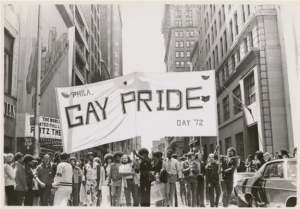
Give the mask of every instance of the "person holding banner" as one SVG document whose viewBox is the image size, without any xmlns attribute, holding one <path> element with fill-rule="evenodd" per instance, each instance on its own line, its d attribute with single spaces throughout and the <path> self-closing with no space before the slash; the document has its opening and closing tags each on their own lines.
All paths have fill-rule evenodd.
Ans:
<svg viewBox="0 0 300 209">
<path fill-rule="evenodd" d="M 178 161 L 176 159 L 172 158 L 173 151 L 170 149 L 168 149 L 167 152 L 167 158 L 163 163 L 162 170 L 166 170 L 168 174 L 167 183 L 165 183 L 165 201 L 166 201 L 165 205 L 168 207 L 173 207 L 173 202 L 174 204 L 173 197 L 174 199 L 176 185 L 174 184 L 178 181 L 178 177 L 180 180 L 182 177 L 182 175 L 180 165 Z"/>
<path fill-rule="evenodd" d="M 141 206 L 144 207 L 150 207 L 151 182 L 150 180 L 151 160 L 148 156 L 149 155 L 149 151 L 147 149 L 143 148 L 141 148 L 137 154 L 135 149 L 134 151 L 133 149 L 133 153 L 141 160 L 140 165 L 140 184 L 141 202 Z"/>
<path fill-rule="evenodd" d="M 196 207 L 197 205 L 197 175 L 199 174 L 199 170 L 198 165 L 195 161 L 195 154 L 192 152 L 188 152 L 187 157 L 188 155 L 188 160 L 185 161 L 182 165 L 182 169 L 184 176 L 185 187 L 187 194 L 188 206 L 191 207 Z"/>
<path fill-rule="evenodd" d="M 205 195 L 205 178 L 204 180 L 205 172 L 205 167 L 206 165 L 204 161 L 203 160 L 203 155 L 200 153 L 199 152 L 196 156 L 196 161 L 198 165 L 199 169 L 199 173 L 197 177 L 198 184 L 197 187 L 197 206 L 200 207 L 205 207 L 205 201 L 204 203 Z"/>
<path fill-rule="evenodd" d="M 219 170 L 219 165 L 215 162 L 214 155 L 215 154 L 209 154 L 208 159 L 208 163 L 205 168 L 206 179 L 206 183 L 209 189 L 210 202 L 210 206 L 213 207 L 218 207 L 221 190 L 220 186 L 218 170 Z M 215 194 L 216 192 L 216 198 L 214 198 Z"/>
<path fill-rule="evenodd" d="M 107 153 L 104 157 L 104 161 L 105 163 L 103 167 L 105 172 L 105 182 L 107 186 L 108 181 L 107 181 L 111 166 L 112 163 L 114 158 L 112 154 L 111 153 Z"/>
<path fill-rule="evenodd" d="M 112 202 L 112 206 L 115 206 L 120 207 L 120 203 L 122 184 L 122 177 L 120 173 L 119 174 L 119 169 L 121 165 L 120 159 L 123 154 L 124 153 L 119 152 L 115 152 L 113 156 L 114 156 L 114 161 L 111 165 L 110 167 L 110 171 L 108 177 L 108 185 L 112 186 L 111 187 Z"/>
<path fill-rule="evenodd" d="M 235 149 L 232 147 L 231 147 L 227 149 L 227 156 L 220 156 L 221 170 L 218 172 L 221 173 L 221 183 L 222 197 L 223 207 L 228 207 L 228 206 L 231 196 L 233 190 L 234 178 L 234 173 L 237 166 L 237 161 L 235 157 L 236 153 Z M 217 150 L 220 148 L 217 145 L 215 153 L 217 153 Z"/>
<path fill-rule="evenodd" d="M 60 158 L 61 162 L 57 165 L 57 169 L 55 179 L 54 177 L 54 182 L 52 186 L 57 188 L 54 199 L 54 206 L 67 206 L 68 202 L 68 200 L 72 192 L 72 181 L 73 171 L 72 167 L 68 162 L 68 157 L 67 153 L 62 153 L 60 154 Z"/>
<path fill-rule="evenodd" d="M 91 206 L 96 206 L 98 198 L 98 187 L 100 180 L 100 166 L 98 163 L 94 162 L 94 154 L 93 152 L 89 152 L 87 155 L 89 160 L 89 162 L 85 165 L 83 169 L 83 173 L 84 175 L 82 180 L 84 183 L 86 191 L 87 201 L 90 207 Z"/>
<path fill-rule="evenodd" d="M 159 181 L 159 174 L 162 169 L 163 162 L 162 157 L 162 152 L 158 151 L 156 153 L 155 151 L 152 155 L 153 166 L 152 171 L 154 171 L 154 173 L 156 177 L 157 181 Z M 157 207 L 161 207 L 163 206 L 164 200 L 160 200 L 160 201 L 155 202 L 155 206 Z"/>
</svg>

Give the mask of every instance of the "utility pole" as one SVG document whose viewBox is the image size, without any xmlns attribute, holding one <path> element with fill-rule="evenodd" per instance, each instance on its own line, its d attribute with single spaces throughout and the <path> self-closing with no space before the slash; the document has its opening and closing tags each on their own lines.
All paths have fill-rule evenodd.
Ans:
<svg viewBox="0 0 300 209">
<path fill-rule="evenodd" d="M 34 145 L 34 149 L 33 153 L 34 157 L 38 157 L 40 153 L 40 133 L 39 126 L 40 106 L 40 87 L 41 67 L 41 55 L 42 51 L 41 40 L 41 29 L 42 31 L 41 24 L 41 5 L 39 5 L 38 12 L 38 31 L 37 35 L 38 49 L 37 67 L 36 78 L 36 83 L 35 102 L 35 111 L 34 118 L 35 116 L 34 135 L 35 141 Z"/>
</svg>

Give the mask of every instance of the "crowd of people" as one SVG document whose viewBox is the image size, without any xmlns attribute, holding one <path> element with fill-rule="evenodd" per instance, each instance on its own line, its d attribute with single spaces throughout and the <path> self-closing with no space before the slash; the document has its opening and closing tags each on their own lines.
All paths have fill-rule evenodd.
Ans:
<svg viewBox="0 0 300 209">
<path fill-rule="evenodd" d="M 271 159 L 270 154 L 257 151 L 254 157 L 250 154 L 245 162 L 240 160 L 233 147 L 227 148 L 227 155 L 217 155 L 219 147 L 217 146 L 215 152 L 208 155 L 205 162 L 202 153 L 189 152 L 180 157 L 173 153 L 171 149 L 167 150 L 165 160 L 162 152 L 154 152 L 150 159 L 148 150 L 143 148 L 138 151 L 133 150 L 133 158 L 120 152 L 105 154 L 103 163 L 92 151 L 88 153 L 88 163 L 82 166 L 77 159 L 65 153 L 48 153 L 41 158 L 35 158 L 31 155 L 19 153 L 13 154 L 4 154 L 4 170 L 6 201 L 6 205 L 25 206 L 77 206 L 81 205 L 92 206 L 100 206 L 104 198 L 101 189 L 105 186 L 109 186 L 109 201 L 112 206 L 121 206 L 121 193 L 124 189 L 126 206 L 136 206 L 149 207 L 151 200 L 151 186 L 153 182 L 164 184 L 165 198 L 155 203 L 156 207 L 167 206 L 174 207 L 180 204 L 191 207 L 205 207 L 206 191 L 208 189 L 210 207 L 219 207 L 219 199 L 222 193 L 222 207 L 228 207 L 233 187 L 235 172 L 256 172 L 265 162 L 275 159 L 290 158 L 289 153 L 285 150 L 281 150 Z M 176 183 L 179 184 L 179 194 L 177 198 Z M 293 157 L 297 157 L 297 148 L 294 149 Z"/>
</svg>

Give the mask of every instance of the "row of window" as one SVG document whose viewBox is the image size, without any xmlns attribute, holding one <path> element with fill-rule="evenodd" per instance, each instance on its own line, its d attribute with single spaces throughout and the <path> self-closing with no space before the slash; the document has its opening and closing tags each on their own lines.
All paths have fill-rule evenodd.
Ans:
<svg viewBox="0 0 300 209">
<path fill-rule="evenodd" d="M 186 25 L 184 26 L 188 27 L 192 27 L 193 25 L 193 21 L 191 20 L 186 20 Z M 180 20 L 176 20 L 175 22 L 175 26 L 178 27 L 182 27 L 182 21 Z"/>
<path fill-rule="evenodd" d="M 244 80 L 244 81 L 245 102 L 247 106 L 250 105 L 256 101 L 255 92 L 255 87 L 254 72 L 251 72 Z M 241 101 L 241 90 L 240 86 L 238 86 L 232 91 L 233 97 L 233 103 L 232 103 L 234 111 L 233 114 L 234 115 L 238 114 L 243 108 Z M 229 95 L 228 95 L 222 100 L 223 112 L 223 122 L 227 121 L 230 117 L 230 108 Z M 220 104 L 217 105 L 218 124 L 221 124 L 221 119 Z M 215 76 L 218 77 L 218 75 Z"/>
<path fill-rule="evenodd" d="M 175 17 L 181 18 L 182 16 L 182 10 L 177 9 L 176 11 L 175 9 Z M 185 11 L 186 17 L 191 18 L 192 16 L 192 10 L 188 10 L 190 9 L 186 10 Z"/>
<path fill-rule="evenodd" d="M 175 52 L 175 57 L 178 58 L 180 57 L 183 58 L 185 57 L 185 52 L 183 51 L 180 52 L 178 51 Z M 186 57 L 189 58 L 190 56 L 190 51 L 187 51 L 186 53 Z"/>
<path fill-rule="evenodd" d="M 193 30 L 187 31 L 189 30 L 185 31 L 185 37 L 194 37 L 195 34 Z M 184 31 L 175 31 L 174 34 L 176 38 L 180 37 L 184 37 Z M 196 33 L 196 36 L 198 36 L 198 33 Z"/>
<path fill-rule="evenodd" d="M 175 47 L 178 48 L 183 48 L 184 46 L 184 41 L 175 41 Z M 187 47 L 192 47 L 192 49 L 195 43 L 195 41 L 193 40 L 189 41 L 191 40 L 187 40 L 186 43 L 186 47 L 189 48 Z"/>
<path fill-rule="evenodd" d="M 176 61 L 175 64 L 176 68 L 185 68 L 185 66 L 189 67 L 190 66 L 190 62 L 188 60 L 187 62 L 181 61 L 182 62 Z"/>
</svg>

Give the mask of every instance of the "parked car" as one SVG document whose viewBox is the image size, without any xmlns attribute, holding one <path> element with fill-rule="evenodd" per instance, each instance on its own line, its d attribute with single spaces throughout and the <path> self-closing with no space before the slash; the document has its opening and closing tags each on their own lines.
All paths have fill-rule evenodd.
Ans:
<svg viewBox="0 0 300 209">
<path fill-rule="evenodd" d="M 234 181 L 233 188 L 237 185 L 238 181 L 242 180 L 240 179 L 250 178 L 248 177 L 253 177 L 255 173 L 253 172 L 237 172 L 235 173 L 234 174 Z M 231 201 L 237 201 L 236 198 L 237 200 L 235 193 L 233 189 L 231 196 Z"/>
<path fill-rule="evenodd" d="M 283 159 L 271 161 L 266 163 L 251 177 L 239 180 L 234 188 L 234 191 L 237 198 L 237 203 L 239 207 L 256 207 L 260 206 L 269 207 L 295 207 L 297 202 L 297 160 L 293 158 Z"/>
</svg>

